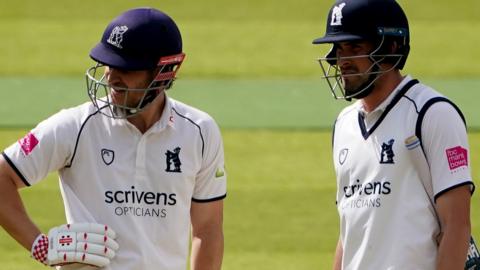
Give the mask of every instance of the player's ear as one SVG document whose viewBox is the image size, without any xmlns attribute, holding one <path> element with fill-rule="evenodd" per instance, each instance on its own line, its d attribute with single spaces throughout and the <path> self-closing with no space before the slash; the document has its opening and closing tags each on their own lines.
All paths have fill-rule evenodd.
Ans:
<svg viewBox="0 0 480 270">
<path fill-rule="evenodd" d="M 381 43 L 380 42 L 381 47 L 379 53 L 388 55 L 390 54 L 394 54 L 398 53 L 399 50 L 399 46 L 398 42 L 394 39 L 390 37 L 385 37 Z"/>
<path fill-rule="evenodd" d="M 393 40 L 390 45 L 389 47 L 391 55 L 392 54 L 400 53 L 399 52 L 399 45 L 397 41 L 395 40 Z"/>
</svg>

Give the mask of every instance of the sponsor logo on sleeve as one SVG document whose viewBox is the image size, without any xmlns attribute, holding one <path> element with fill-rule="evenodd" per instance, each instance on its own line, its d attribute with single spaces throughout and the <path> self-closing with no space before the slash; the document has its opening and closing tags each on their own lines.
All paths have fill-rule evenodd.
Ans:
<svg viewBox="0 0 480 270">
<path fill-rule="evenodd" d="M 457 146 L 452 148 L 446 149 L 446 156 L 448 161 L 449 167 L 451 171 L 455 170 L 461 167 L 468 167 L 468 153 L 467 149 L 460 147 L 462 146 Z"/>
<path fill-rule="evenodd" d="M 220 168 L 217 168 L 215 175 L 216 178 L 219 178 L 224 176 L 225 174 L 225 170 L 223 168 L 219 167 Z"/>
<path fill-rule="evenodd" d="M 30 154 L 38 144 L 39 143 L 38 139 L 34 136 L 34 134 L 30 132 L 17 142 L 19 143 L 22 150 L 22 151 L 26 156 Z"/>
</svg>

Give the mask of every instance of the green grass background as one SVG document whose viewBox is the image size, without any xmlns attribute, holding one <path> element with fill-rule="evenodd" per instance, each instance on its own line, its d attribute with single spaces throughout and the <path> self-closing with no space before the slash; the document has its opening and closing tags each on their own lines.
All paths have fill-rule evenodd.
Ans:
<svg viewBox="0 0 480 270">
<path fill-rule="evenodd" d="M 92 63 L 87 56 L 90 49 L 99 39 L 108 22 L 127 8 L 142 6 L 153 6 L 164 10 L 175 19 L 183 34 L 185 52 L 188 58 L 182 68 L 181 75 L 185 77 L 232 78 L 293 78 L 319 77 L 319 70 L 315 68 L 314 59 L 324 54 L 326 47 L 311 45 L 311 41 L 324 33 L 327 9 L 333 1 L 295 0 L 248 0 L 240 1 L 206 0 L 201 1 L 187 0 L 124 1 L 68 0 L 17 0 L 0 2 L 0 31 L 2 38 L 0 45 L 0 57 L 3 63 L 0 67 L 0 74 L 4 76 L 72 76 L 76 78 Z M 480 58 L 480 51 L 475 49 L 475 45 L 480 43 L 479 26 L 480 1 L 465 0 L 455 5 L 449 0 L 399 0 L 409 16 L 412 40 L 411 56 L 406 67 L 407 72 L 429 77 L 455 78 L 478 77 L 480 62 L 471 60 Z"/>
<path fill-rule="evenodd" d="M 16 0 L 0 2 L 0 143 L 2 149 L 15 141 L 39 121 L 59 110 L 87 100 L 83 72 L 94 63 L 88 57 L 89 50 L 99 39 L 107 23 L 125 9 L 140 6 L 154 6 L 167 12 L 176 20 L 182 32 L 187 59 L 180 72 L 180 78 L 169 95 L 209 112 L 221 125 L 224 138 L 229 178 L 228 197 L 225 202 L 225 228 L 226 246 L 224 264 L 225 270 L 256 269 L 262 270 L 285 269 L 305 270 L 330 268 L 338 233 L 338 220 L 334 202 L 335 183 L 330 154 L 330 126 L 338 112 L 347 103 L 334 101 L 320 78 L 320 69 L 314 60 L 326 52 L 329 48 L 311 45 L 311 40 L 323 34 L 326 14 L 331 1 L 296 0 L 255 0 L 235 1 L 215 0 L 195 1 L 191 0 L 131 1 Z M 476 103 L 480 97 L 480 53 L 476 46 L 480 41 L 480 1 L 467 0 L 455 5 L 446 0 L 400 0 L 411 21 L 412 49 L 405 70 L 451 97 L 463 110 L 469 123 L 472 164 L 474 180 L 480 177 L 480 119 Z M 55 173 L 51 173 L 47 180 L 22 192 L 28 211 L 44 231 L 65 221 Z M 26 252 L 0 230 L 0 269 L 29 270 L 45 268 L 29 259 Z M 475 195 L 472 202 L 473 233 L 480 237 L 479 198 Z"/>
</svg>

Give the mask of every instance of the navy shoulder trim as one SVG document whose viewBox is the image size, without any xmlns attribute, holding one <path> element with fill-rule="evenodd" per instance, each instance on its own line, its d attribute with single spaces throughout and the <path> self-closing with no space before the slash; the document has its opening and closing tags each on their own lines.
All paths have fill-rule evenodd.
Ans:
<svg viewBox="0 0 480 270">
<path fill-rule="evenodd" d="M 79 143 L 80 137 L 84 128 L 86 124 L 92 116 L 93 116 L 99 113 L 101 111 L 99 110 L 96 111 L 88 116 L 82 124 L 82 125 L 77 135 L 74 151 L 70 160 L 69 164 L 64 167 L 69 168 L 72 166 L 74 158 L 75 158 L 76 153 Z"/>
<path fill-rule="evenodd" d="M 383 120 L 387 115 L 404 95 L 406 94 L 409 89 L 419 82 L 417 79 L 412 79 L 403 86 L 395 95 L 392 100 L 386 107 L 384 111 L 379 118 L 371 128 L 370 130 L 367 130 L 366 126 L 365 126 L 363 117 L 359 111 L 358 115 L 358 119 L 363 138 L 366 140 L 375 130 L 382 122 Z"/>
<path fill-rule="evenodd" d="M 471 194 L 473 194 L 475 190 L 475 186 L 473 182 L 471 181 L 466 181 L 450 187 L 441 191 L 434 196 L 434 201 L 436 202 L 437 199 L 441 196 L 449 191 L 462 186 L 466 185 L 470 185 L 472 186 L 471 190 Z"/>
<path fill-rule="evenodd" d="M 226 196 L 226 194 L 224 194 L 224 195 L 212 198 L 206 199 L 198 199 L 192 198 L 193 203 L 194 202 L 201 203 L 205 203 L 221 200 L 225 198 Z"/>
<path fill-rule="evenodd" d="M 466 121 L 464 116 L 460 109 L 453 102 L 448 99 L 444 97 L 436 97 L 427 101 L 423 106 L 419 113 L 416 124 L 415 130 L 415 134 L 419 139 L 422 144 L 422 140 L 421 129 L 424 117 L 428 109 L 434 104 L 438 102 L 446 102 L 453 106 L 453 107 L 459 114 L 463 121 L 466 127 Z"/>
<path fill-rule="evenodd" d="M 172 110 L 179 116 L 187 120 L 198 128 L 200 136 L 202 143 L 202 158 L 204 154 L 204 148 L 205 144 L 203 136 L 201 127 L 191 119 L 179 113 L 176 109 L 172 107 Z"/>
<path fill-rule="evenodd" d="M 7 162 L 15 172 L 21 179 L 26 186 L 31 186 L 31 185 L 26 179 L 23 175 L 14 164 L 5 153 L 6 152 L 2 152 L 2 155 Z"/>
</svg>

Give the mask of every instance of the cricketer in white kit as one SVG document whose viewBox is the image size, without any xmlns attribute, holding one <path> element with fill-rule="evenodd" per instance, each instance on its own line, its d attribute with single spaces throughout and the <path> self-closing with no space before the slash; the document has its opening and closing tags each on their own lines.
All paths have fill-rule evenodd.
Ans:
<svg viewBox="0 0 480 270">
<path fill-rule="evenodd" d="M 330 51 L 318 60 L 334 99 L 357 100 L 340 112 L 335 122 L 332 141 L 332 151 L 337 183 L 336 202 L 340 220 L 339 237 L 333 263 L 333 270 L 403 270 L 407 269 L 438 270 L 459 270 L 477 263 L 471 256 L 467 256 L 471 241 L 470 232 L 470 200 L 475 188 L 471 175 L 471 166 L 465 119 L 456 105 L 429 87 L 410 77 L 401 74 L 410 51 L 410 34 L 408 18 L 396 0 L 335 0 L 328 14 L 325 35 L 314 40 L 313 44 L 331 44 Z"/>
<path fill-rule="evenodd" d="M 0 224 L 14 239 L 31 252 L 32 257 L 45 265 L 65 269 L 83 270 L 100 268 L 108 270 L 187 270 L 190 245 L 190 269 L 220 270 L 223 256 L 223 200 L 226 196 L 226 176 L 223 144 L 219 128 L 213 119 L 206 113 L 168 97 L 165 92 L 171 87 L 184 58 L 181 35 L 174 21 L 167 14 L 152 8 L 136 8 L 124 12 L 108 25 L 99 43 L 91 50 L 90 56 L 97 64 L 86 71 L 87 91 L 91 101 L 78 106 L 60 111 L 39 124 L 21 139 L 4 150 L 0 159 Z M 65 209 L 67 223 L 53 228 L 47 234 L 43 234 L 24 211 L 17 189 L 36 184 L 53 171 L 58 171 L 60 187 Z"/>
<path fill-rule="evenodd" d="M 226 184 L 222 141 L 217 125 L 207 114 L 169 98 L 161 119 L 143 135 L 126 120 L 108 118 L 99 113 L 90 102 L 75 108 L 62 111 L 41 123 L 21 140 L 5 150 L 4 156 L 16 169 L 27 185 L 32 185 L 45 178 L 48 172 L 59 170 L 61 189 L 68 223 L 88 222 L 107 224 L 117 232 L 119 248 L 108 269 L 186 269 L 186 258 L 188 254 L 189 238 L 185 232 L 190 230 L 190 201 L 211 201 L 225 198 Z"/>
<path fill-rule="evenodd" d="M 211 201 L 224 198 L 226 193 L 226 175 L 224 169 L 224 159 L 220 133 L 214 121 L 206 114 L 168 97 L 161 119 L 143 135 L 126 120 L 108 118 L 99 113 L 91 102 L 60 112 L 41 123 L 23 138 L 4 151 L 4 156 L 17 171 L 27 185 L 32 185 L 45 178 L 48 172 L 59 170 L 60 184 L 68 223 L 86 222 L 107 224 L 116 231 L 119 249 L 114 260 L 104 269 L 186 269 L 189 241 L 190 211 L 191 201 Z"/>
<path fill-rule="evenodd" d="M 343 265 L 344 269 L 434 269 L 437 256 L 437 239 L 440 229 L 435 211 L 423 186 L 422 181 L 408 150 L 404 143 L 405 139 L 414 134 L 420 109 L 430 100 L 441 95 L 421 83 L 406 85 L 413 80 L 408 75 L 388 98 L 373 111 L 365 114 L 359 101 L 347 107 L 340 113 L 334 126 L 333 147 L 334 164 L 337 178 L 337 205 L 340 218 L 341 237 L 344 241 L 343 261 L 350 263 Z M 470 185 L 473 193 L 474 186 L 472 181 L 469 163 L 469 149 L 463 120 L 457 109 L 447 102 L 437 102 L 426 111 L 421 129 L 423 146 L 432 172 L 432 181 L 435 198 L 451 189 L 463 185 Z"/>
</svg>

